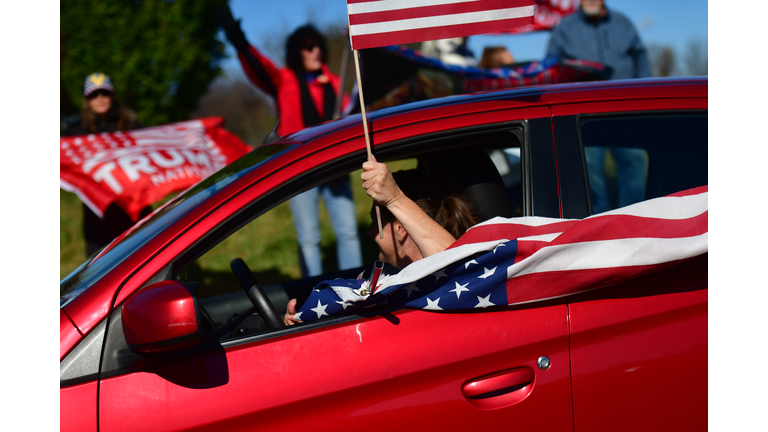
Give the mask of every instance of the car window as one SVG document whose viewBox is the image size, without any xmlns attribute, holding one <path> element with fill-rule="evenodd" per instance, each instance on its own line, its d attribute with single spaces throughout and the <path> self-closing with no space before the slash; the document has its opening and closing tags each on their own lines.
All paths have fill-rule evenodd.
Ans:
<svg viewBox="0 0 768 432">
<path fill-rule="evenodd" d="M 371 220 L 370 214 L 372 202 L 360 185 L 360 169 L 345 174 L 350 177 L 363 256 L 363 267 L 341 271 L 336 261 L 336 241 L 324 202 L 320 202 L 320 222 L 323 275 L 302 279 L 297 240 L 288 199 L 293 194 L 287 193 L 284 200 L 266 211 L 259 209 L 252 210 L 257 217 L 214 245 L 193 262 L 179 271 L 177 279 L 194 284 L 196 296 L 214 328 L 233 324 L 232 332 L 222 332 L 222 340 L 265 330 L 265 324 L 257 318 L 246 318 L 253 306 L 240 283 L 230 268 L 230 262 L 237 257 L 243 259 L 281 317 L 285 313 L 288 299 L 297 298 L 300 305 L 319 282 L 339 277 L 355 278 L 364 270 L 371 268 L 379 253 L 376 243 L 367 233 Z M 419 169 L 434 175 L 437 182 L 441 176 L 461 177 L 467 172 L 479 171 L 466 161 L 484 160 L 482 180 L 495 176 L 499 179 L 498 191 L 508 210 L 507 217 L 522 215 L 523 197 L 520 141 L 507 132 L 501 141 L 487 142 L 480 146 L 466 147 L 470 143 L 463 141 L 463 146 L 455 147 L 449 146 L 451 139 L 442 142 L 444 146 L 433 146 L 426 152 L 411 148 L 412 156 L 387 158 L 383 152 L 377 157 L 386 162 L 391 171 Z M 492 208 L 485 208 L 489 212 L 500 211 Z"/>
<path fill-rule="evenodd" d="M 238 257 L 244 260 L 262 286 L 267 286 L 301 280 L 301 274 L 297 238 L 290 206 L 287 199 L 252 221 L 216 245 L 185 269 L 182 275 L 183 279 L 197 282 L 196 295 L 198 299 L 205 299 L 225 294 L 242 292 L 243 289 L 229 268 L 231 260 Z M 363 249 L 363 262 L 374 262 L 378 253 L 375 243 L 365 234 L 370 222 L 370 201 L 363 189 L 358 187 L 352 190 L 355 203 L 358 232 Z M 339 272 L 336 257 L 336 242 L 331 224 L 324 202 L 320 200 L 319 208 L 322 258 L 324 275 Z M 394 170 L 416 168 L 416 159 L 411 158 L 388 163 Z M 348 174 L 354 185 L 358 185 L 362 169 Z"/>
<path fill-rule="evenodd" d="M 708 133 L 706 113 L 615 116 L 582 116 L 578 120 L 588 175 L 592 213 L 596 214 L 645 200 L 663 196 L 683 190 L 708 184 L 707 169 L 707 153 Z"/>
</svg>

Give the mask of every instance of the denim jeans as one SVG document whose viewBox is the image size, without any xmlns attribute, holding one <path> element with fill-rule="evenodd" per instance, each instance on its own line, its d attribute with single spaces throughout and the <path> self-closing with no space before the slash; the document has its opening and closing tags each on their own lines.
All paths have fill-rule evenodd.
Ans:
<svg viewBox="0 0 768 432">
<path fill-rule="evenodd" d="M 616 162 L 618 195 L 616 209 L 645 200 L 647 170 L 648 164 L 645 151 L 641 149 L 631 148 L 610 147 L 611 154 Z M 587 165 L 593 214 L 602 213 L 612 209 L 609 199 L 604 169 L 606 147 L 585 147 L 585 153 Z"/>
<path fill-rule="evenodd" d="M 304 277 L 316 276 L 323 273 L 320 246 L 321 235 L 320 231 L 318 199 L 321 194 L 325 203 L 337 241 L 336 247 L 339 271 L 362 266 L 362 255 L 360 241 L 358 236 L 355 206 L 353 201 L 349 176 L 344 176 L 309 190 L 291 199 L 290 204 L 299 245 L 301 270 Z"/>
</svg>

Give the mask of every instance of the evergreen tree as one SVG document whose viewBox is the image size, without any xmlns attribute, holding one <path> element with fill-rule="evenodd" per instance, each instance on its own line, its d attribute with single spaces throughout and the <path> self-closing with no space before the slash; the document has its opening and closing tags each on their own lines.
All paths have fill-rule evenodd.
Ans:
<svg viewBox="0 0 768 432">
<path fill-rule="evenodd" d="M 224 45 L 216 38 L 217 28 L 209 18 L 213 9 L 224 0 L 136 0 L 130 1 L 62 0 L 60 4 L 61 54 L 60 70 L 62 91 L 61 116 L 65 117 L 78 112 L 82 98 L 82 87 L 85 76 L 96 71 L 110 75 L 115 87 L 117 100 L 136 111 L 140 121 L 146 125 L 155 125 L 188 119 L 198 99 L 206 90 L 208 84 L 220 71 L 219 63 L 224 57 Z"/>
</svg>

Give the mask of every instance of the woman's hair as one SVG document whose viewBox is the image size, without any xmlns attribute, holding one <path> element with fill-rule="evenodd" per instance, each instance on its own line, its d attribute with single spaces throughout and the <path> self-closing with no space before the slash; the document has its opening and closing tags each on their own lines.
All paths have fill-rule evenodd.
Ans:
<svg viewBox="0 0 768 432">
<path fill-rule="evenodd" d="M 415 203 L 429 216 L 449 232 L 453 237 L 457 239 L 471 227 L 479 222 L 478 221 L 471 204 L 461 196 L 455 195 L 443 198 L 427 198 L 416 200 Z"/>
<path fill-rule="evenodd" d="M 304 71 L 304 67 L 302 58 L 301 51 L 307 44 L 317 44 L 321 51 L 321 59 L 323 64 L 327 64 L 327 52 L 325 39 L 319 31 L 311 24 L 306 24 L 293 32 L 288 38 L 286 42 L 286 63 L 289 68 L 298 72 Z"/>
<path fill-rule="evenodd" d="M 393 177 L 403 193 L 415 202 L 426 214 L 449 232 L 457 239 L 472 226 L 480 222 L 471 203 L 460 194 L 450 194 L 437 182 L 432 181 L 416 170 L 406 170 L 393 173 Z M 379 207 L 383 224 L 397 219 L 384 207 Z"/>
<path fill-rule="evenodd" d="M 117 130 L 123 131 L 134 128 L 136 121 L 136 116 L 135 112 L 116 101 L 113 94 L 110 110 L 106 114 L 108 118 L 112 117 L 116 117 L 116 122 Z M 91 110 L 90 105 L 87 98 L 84 98 L 81 113 L 81 120 L 83 127 L 93 133 L 99 132 L 98 125 L 100 120 L 99 115 Z"/>
</svg>

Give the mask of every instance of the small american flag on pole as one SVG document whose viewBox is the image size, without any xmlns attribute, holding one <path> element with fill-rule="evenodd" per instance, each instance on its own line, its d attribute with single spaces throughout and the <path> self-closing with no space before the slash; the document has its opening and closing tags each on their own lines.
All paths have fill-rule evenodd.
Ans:
<svg viewBox="0 0 768 432">
<path fill-rule="evenodd" d="M 361 279 L 340 279 L 324 282 L 317 286 L 295 316 L 298 320 L 307 321 L 358 310 L 384 301 L 409 308 L 435 311 L 446 310 L 465 310 L 527 303 L 562 297 L 608 286 L 668 267 L 682 261 L 708 252 L 708 187 L 704 186 L 668 196 L 646 201 L 579 220 L 537 217 L 495 218 L 472 227 L 447 250 L 415 262 L 396 273 L 380 274 L 374 295 L 370 295 L 370 281 Z"/>
<path fill-rule="evenodd" d="M 534 24 L 535 0 L 347 0 L 351 47 L 355 50 L 424 41 L 450 38 L 497 32 L 522 31 L 533 28 Z"/>
</svg>

